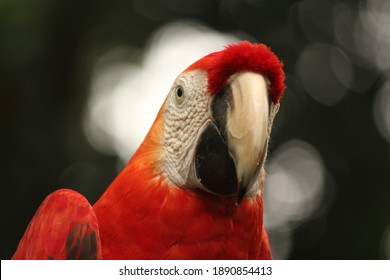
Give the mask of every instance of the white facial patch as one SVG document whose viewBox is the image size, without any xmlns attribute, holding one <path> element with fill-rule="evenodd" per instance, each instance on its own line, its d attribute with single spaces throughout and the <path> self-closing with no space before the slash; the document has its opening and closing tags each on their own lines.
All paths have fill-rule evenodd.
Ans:
<svg viewBox="0 0 390 280">
<path fill-rule="evenodd" d="M 207 93 L 208 87 L 207 72 L 199 70 L 195 70 L 180 75 L 174 83 L 171 89 L 166 103 L 164 115 L 164 160 L 163 169 L 172 183 L 178 186 L 182 186 L 186 183 L 188 175 L 190 171 L 191 163 L 195 152 L 195 148 L 199 135 L 200 128 L 211 118 L 209 114 L 209 105 L 210 97 Z"/>
</svg>

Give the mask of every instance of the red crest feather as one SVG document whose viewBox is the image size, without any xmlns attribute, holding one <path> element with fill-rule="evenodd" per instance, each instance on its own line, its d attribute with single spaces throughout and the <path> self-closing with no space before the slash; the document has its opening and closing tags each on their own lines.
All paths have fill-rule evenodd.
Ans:
<svg viewBox="0 0 390 280">
<path fill-rule="evenodd" d="M 185 71 L 188 71 L 196 69 L 202 69 L 208 72 L 208 89 L 211 94 L 215 94 L 227 80 L 232 75 L 237 72 L 248 71 L 259 73 L 266 77 L 270 82 L 271 101 L 275 104 L 279 103 L 281 97 L 286 87 L 284 83 L 285 75 L 282 68 L 283 64 L 273 52 L 265 44 L 253 44 L 247 41 L 239 42 L 241 43 L 228 45 L 224 50 L 212 53 L 204 57 L 188 67 Z"/>
</svg>

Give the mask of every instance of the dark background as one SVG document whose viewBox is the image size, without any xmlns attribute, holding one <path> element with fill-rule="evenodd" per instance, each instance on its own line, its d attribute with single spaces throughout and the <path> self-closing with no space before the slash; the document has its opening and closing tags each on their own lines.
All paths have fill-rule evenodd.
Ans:
<svg viewBox="0 0 390 280">
<path fill-rule="evenodd" d="M 99 56 L 116 45 L 128 45 L 141 50 L 145 48 L 151 34 L 164 24 L 177 20 L 194 20 L 217 30 L 225 32 L 250 34 L 256 41 L 267 43 L 284 62 L 288 89 L 282 101 L 283 109 L 277 119 L 278 133 L 273 138 L 270 154 L 283 143 L 291 139 L 300 139 L 311 144 L 321 155 L 333 187 L 332 201 L 327 211 L 301 224 L 294 229 L 292 250 L 288 257 L 292 259 L 373 259 L 390 258 L 384 235 L 390 223 L 390 146 L 375 120 L 375 103 L 380 90 L 388 78 L 389 72 L 385 65 L 378 66 L 378 49 L 368 55 L 357 47 L 355 42 L 348 39 L 353 34 L 374 48 L 379 46 L 366 27 L 356 26 L 360 15 L 371 7 L 364 1 L 297 1 L 211 0 L 207 1 L 151 0 L 81 1 L 23 0 L 1 0 L 0 5 L 0 131 L 1 216 L 0 257 L 5 260 L 11 257 L 29 221 L 46 195 L 61 187 L 71 187 L 81 192 L 93 203 L 118 173 L 118 156 L 104 154 L 93 148 L 88 142 L 82 127 L 82 114 L 89 94 L 92 68 Z M 331 104 L 319 103 L 302 84 L 303 75 L 312 71 L 299 74 L 298 59 L 305 48 L 314 44 L 337 46 L 348 58 L 354 74 L 343 97 Z M 308 246 L 306 242 L 323 222 L 327 226 Z M 310 62 L 314 72 L 322 70 L 324 58 Z M 322 87 L 327 88 L 327 79 L 321 80 L 314 76 L 314 83 L 322 83 Z M 71 172 L 67 168 L 76 164 L 81 168 Z M 346 11 L 340 18 L 335 16 L 340 9 Z M 385 6 L 386 1 L 375 1 Z M 297 103 L 305 105 L 297 108 Z"/>
</svg>

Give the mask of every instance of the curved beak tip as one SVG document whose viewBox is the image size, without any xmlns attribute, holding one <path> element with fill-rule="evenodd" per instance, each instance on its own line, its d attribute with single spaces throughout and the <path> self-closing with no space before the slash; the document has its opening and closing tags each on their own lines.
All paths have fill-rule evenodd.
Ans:
<svg viewBox="0 0 390 280">
<path fill-rule="evenodd" d="M 237 195 L 236 204 L 239 205 L 243 199 L 247 191 L 247 188 L 242 185 L 244 184 L 240 183 L 239 186 Z"/>
</svg>

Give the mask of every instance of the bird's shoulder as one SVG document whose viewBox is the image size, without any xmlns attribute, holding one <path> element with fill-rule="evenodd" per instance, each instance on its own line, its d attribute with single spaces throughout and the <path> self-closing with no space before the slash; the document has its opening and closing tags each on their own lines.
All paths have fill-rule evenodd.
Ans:
<svg viewBox="0 0 390 280">
<path fill-rule="evenodd" d="M 98 222 L 94 210 L 86 198 L 78 192 L 68 189 L 60 189 L 48 195 L 42 203 L 29 224 L 12 259 L 102 259 Z"/>
</svg>

